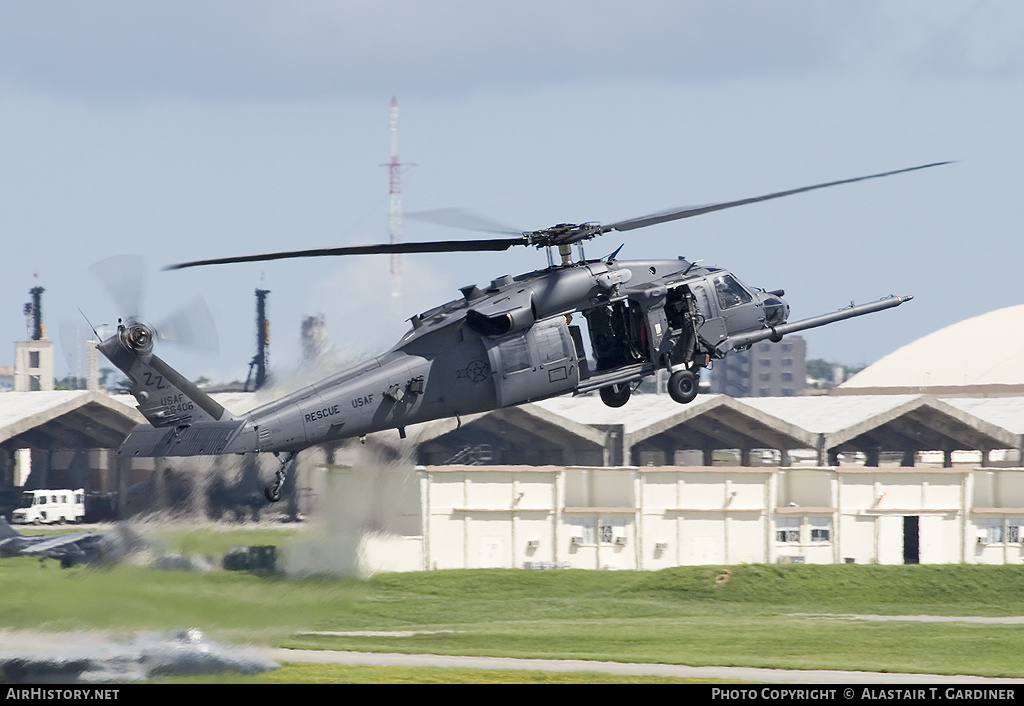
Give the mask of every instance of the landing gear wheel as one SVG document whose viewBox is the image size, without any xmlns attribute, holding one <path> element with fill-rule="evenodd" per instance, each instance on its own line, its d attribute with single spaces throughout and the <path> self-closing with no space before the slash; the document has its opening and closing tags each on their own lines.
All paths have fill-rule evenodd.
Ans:
<svg viewBox="0 0 1024 706">
<path fill-rule="evenodd" d="M 279 456 L 280 465 L 275 474 L 275 481 L 265 487 L 265 497 L 271 503 L 276 503 L 281 499 L 283 486 L 287 477 L 288 471 L 288 467 L 295 459 L 295 453 L 289 452 Z"/>
<path fill-rule="evenodd" d="M 615 408 L 625 405 L 629 399 L 631 394 L 631 388 L 627 383 L 611 385 L 600 389 L 600 396 L 602 400 L 607 406 Z"/>
<path fill-rule="evenodd" d="M 678 403 L 682 404 L 686 404 L 693 401 L 698 393 L 698 384 L 696 375 L 690 370 L 681 370 L 673 373 L 670 377 L 668 383 L 668 392 L 672 399 Z"/>
</svg>

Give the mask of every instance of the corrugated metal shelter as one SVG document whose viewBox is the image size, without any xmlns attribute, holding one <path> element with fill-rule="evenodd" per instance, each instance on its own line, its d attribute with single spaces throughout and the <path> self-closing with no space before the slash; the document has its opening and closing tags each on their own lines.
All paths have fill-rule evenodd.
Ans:
<svg viewBox="0 0 1024 706">
<path fill-rule="evenodd" d="M 528 445 L 541 438 L 554 449 L 559 443 L 570 447 L 584 439 L 589 446 L 601 443 L 601 439 L 586 431 L 587 427 L 604 434 L 604 465 L 713 465 L 716 450 L 738 450 L 742 466 L 749 466 L 755 450 L 772 450 L 778 465 L 788 465 L 793 450 L 812 450 L 818 466 L 836 466 L 842 453 L 862 453 L 868 466 L 878 466 L 883 457 L 897 455 L 902 466 L 914 466 L 916 454 L 930 451 L 941 452 L 948 467 L 954 451 L 978 451 L 984 464 L 994 449 L 1022 450 L 1024 439 L 1024 415 L 1024 397 L 975 400 L 960 398 L 945 400 L 929 395 L 888 395 L 825 397 L 733 398 L 716 395 L 702 396 L 689 405 L 679 405 L 664 395 L 636 395 L 623 408 L 608 408 L 595 396 L 558 398 L 476 416 L 457 430 L 436 422 L 421 440 L 429 439 L 430 455 L 420 454 L 420 462 L 429 465 L 472 462 L 459 451 L 491 444 L 496 436 L 503 437 L 508 445 Z M 499 463 L 587 465 L 579 455 L 561 456 L 523 453 L 479 458 L 478 463 Z"/>
<path fill-rule="evenodd" d="M 22 449 L 31 450 L 33 458 L 33 487 L 44 487 L 64 479 L 50 478 L 51 471 L 59 471 L 64 463 L 54 464 L 53 454 L 65 451 L 80 458 L 84 452 L 116 449 L 133 426 L 144 421 L 142 415 L 105 394 L 92 391 L 36 391 L 32 392 L 8 392 L 0 396 L 0 477 L 5 483 L 14 484 L 15 451 Z M 88 470 L 97 470 L 98 459 L 90 459 L 87 463 Z"/>
<path fill-rule="evenodd" d="M 616 436 L 616 429 L 607 429 L 608 425 L 590 424 L 561 415 L 541 405 L 528 404 L 465 417 L 461 420 L 446 419 L 424 425 L 412 431 L 412 437 L 405 445 L 416 444 L 418 463 L 430 465 L 497 463 L 520 465 L 621 465 L 621 442 Z M 402 441 L 388 434 L 391 444 L 403 445 Z"/>
<path fill-rule="evenodd" d="M 816 437 L 815 448 L 820 466 L 838 465 L 838 454 L 842 452 L 861 452 L 866 456 L 865 465 L 877 466 L 883 453 L 901 454 L 901 466 L 913 466 L 916 453 L 924 451 L 942 451 L 945 465 L 951 467 L 953 451 L 980 451 L 985 463 L 991 451 L 997 449 L 1021 449 L 1021 435 L 970 413 L 969 409 L 929 395 L 868 395 L 852 397 L 753 398 L 743 402 L 773 416 L 799 426 Z M 1024 398 L 1013 398 L 1017 409 L 1024 415 Z"/>
</svg>

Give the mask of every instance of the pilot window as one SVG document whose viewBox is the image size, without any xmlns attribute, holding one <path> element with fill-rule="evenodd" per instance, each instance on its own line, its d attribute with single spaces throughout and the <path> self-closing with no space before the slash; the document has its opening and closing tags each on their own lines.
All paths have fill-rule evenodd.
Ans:
<svg viewBox="0 0 1024 706">
<path fill-rule="evenodd" d="M 721 275 L 714 280 L 715 288 L 717 293 L 719 304 L 721 309 L 726 309 L 752 301 L 752 296 L 739 284 L 735 278 L 730 275 Z"/>
</svg>

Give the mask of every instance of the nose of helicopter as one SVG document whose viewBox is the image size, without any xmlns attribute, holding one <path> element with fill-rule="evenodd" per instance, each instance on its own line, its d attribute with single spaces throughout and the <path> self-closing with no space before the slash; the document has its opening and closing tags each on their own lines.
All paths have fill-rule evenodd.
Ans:
<svg viewBox="0 0 1024 706">
<path fill-rule="evenodd" d="M 776 291 L 764 292 L 761 296 L 762 304 L 765 317 L 765 324 L 770 327 L 775 327 L 785 323 L 788 319 L 790 308 L 788 304 L 783 298 L 784 290 L 774 290 Z"/>
</svg>

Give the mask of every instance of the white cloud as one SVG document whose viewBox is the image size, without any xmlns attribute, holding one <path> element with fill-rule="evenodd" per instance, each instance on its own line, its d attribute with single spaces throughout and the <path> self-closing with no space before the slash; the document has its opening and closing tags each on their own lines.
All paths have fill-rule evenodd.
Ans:
<svg viewBox="0 0 1024 706">
<path fill-rule="evenodd" d="M 920 70 L 922 66 L 947 73 L 1020 71 L 1022 11 L 1009 3 L 762 2 L 754 0 L 709 3 L 654 0 L 637 3 L 588 0 L 502 3 L 459 0 L 420 2 L 381 0 L 358 2 L 182 1 L 171 3 L 76 2 L 6 3 L 0 11 L 0 79 L 25 89 L 92 99 L 181 97 L 202 101 L 318 98 L 399 93 L 405 96 L 466 94 L 484 90 L 532 90 L 539 86 L 600 80 L 684 82 L 793 76 L 866 67 L 884 71 Z"/>
</svg>

